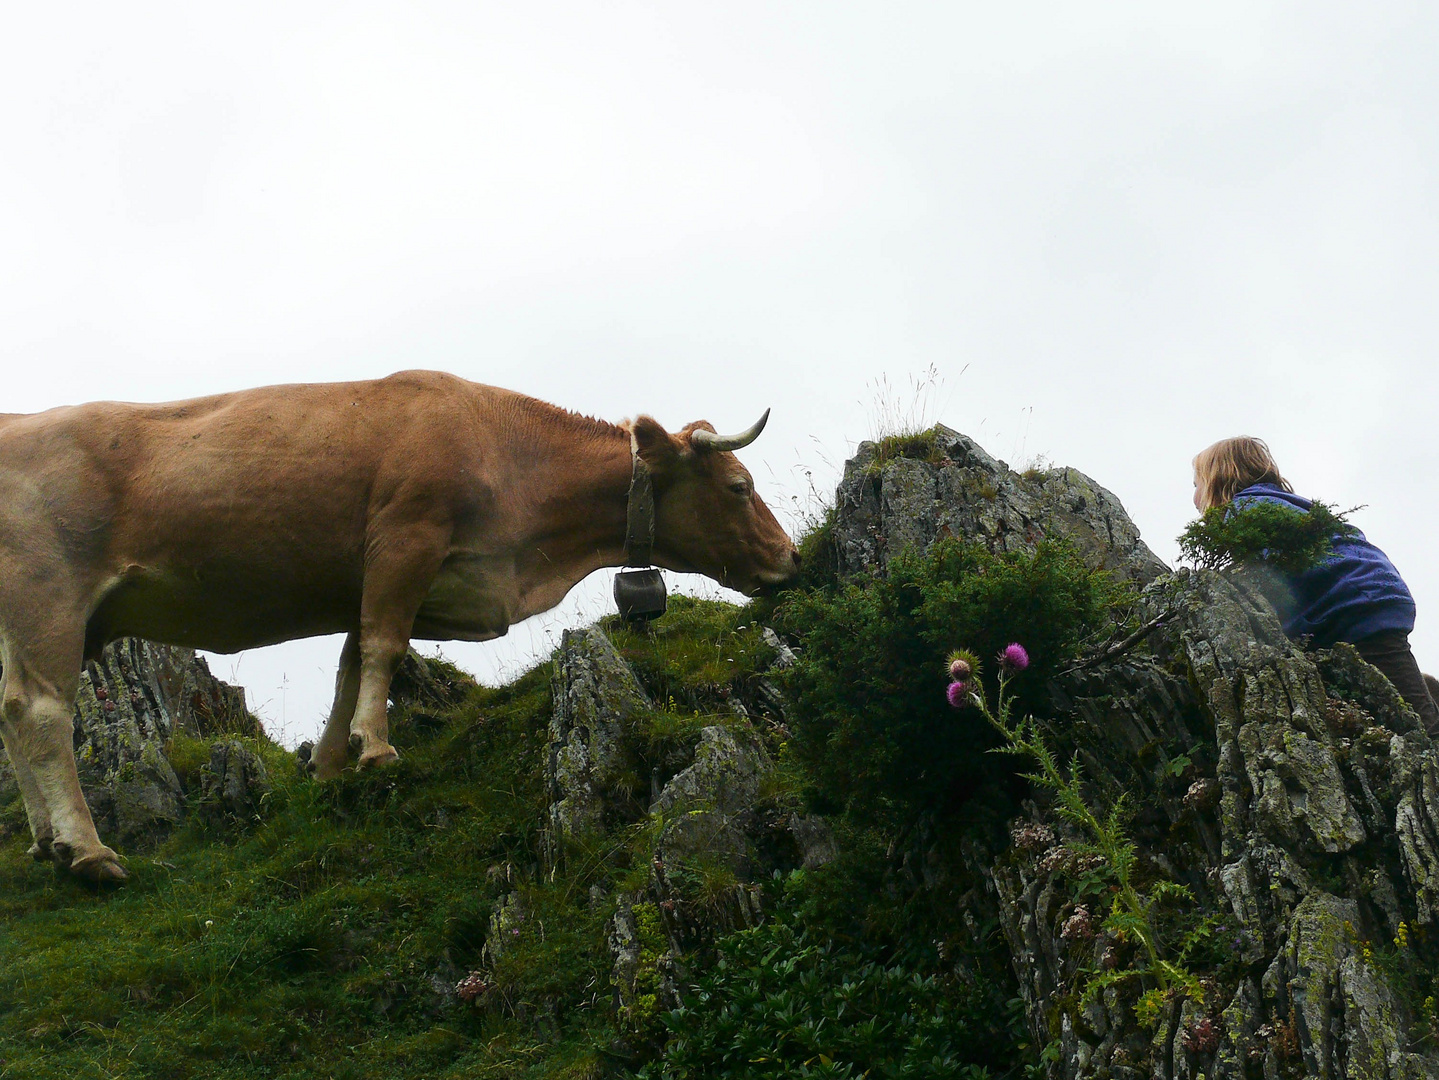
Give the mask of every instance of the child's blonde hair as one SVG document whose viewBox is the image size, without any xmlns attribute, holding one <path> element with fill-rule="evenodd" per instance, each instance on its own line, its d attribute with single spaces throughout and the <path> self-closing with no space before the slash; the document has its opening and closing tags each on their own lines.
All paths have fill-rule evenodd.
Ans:
<svg viewBox="0 0 1439 1080">
<path fill-rule="evenodd" d="M 1293 489 L 1280 473 L 1267 445 L 1262 439 L 1241 436 L 1222 440 L 1201 451 L 1193 460 L 1200 507 L 1205 510 L 1228 503 L 1241 490 L 1257 483 L 1269 483 L 1291 493 Z"/>
</svg>

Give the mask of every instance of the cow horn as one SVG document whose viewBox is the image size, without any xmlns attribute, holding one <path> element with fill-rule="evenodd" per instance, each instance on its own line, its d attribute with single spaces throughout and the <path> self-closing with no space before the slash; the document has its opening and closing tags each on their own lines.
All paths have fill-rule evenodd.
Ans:
<svg viewBox="0 0 1439 1080">
<path fill-rule="evenodd" d="M 708 451 L 731 451 L 745 447 L 755 441 L 763 430 L 771 412 L 767 408 L 764 413 L 754 425 L 739 434 L 730 436 L 722 436 L 706 430 L 700 429 L 691 432 L 691 442 L 697 449 Z"/>
</svg>

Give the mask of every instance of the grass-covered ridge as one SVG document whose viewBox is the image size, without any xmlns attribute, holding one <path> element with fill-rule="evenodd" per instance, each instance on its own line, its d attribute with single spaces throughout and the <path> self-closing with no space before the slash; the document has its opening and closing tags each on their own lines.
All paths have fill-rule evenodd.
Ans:
<svg viewBox="0 0 1439 1080">
<path fill-rule="evenodd" d="M 550 864 L 544 841 L 553 663 L 545 662 L 504 688 L 474 687 L 454 705 L 397 708 L 391 734 L 402 756 L 395 768 L 321 785 L 302 778 L 293 754 L 262 740 L 250 744 L 266 761 L 274 787 L 261 823 L 237 831 L 191 821 L 149 853 L 131 855 L 126 887 L 98 892 L 23 857 L 28 840 L 19 802 L 4 808 L 0 866 L 0 1077 L 361 1078 L 688 1076 L 1022 1076 L 1022 1024 L 1000 936 L 960 855 L 964 843 L 990 838 L 1014 805 L 1012 773 L 984 751 L 988 736 L 944 705 L 944 655 L 957 643 L 990 651 L 1023 635 L 1040 674 L 1056 670 L 1109 615 L 1114 589 L 1060 546 L 1005 557 L 950 542 L 895 562 L 888 576 L 846 586 L 814 568 L 786 597 L 739 606 L 679 597 L 648 632 L 606 620 L 602 627 L 646 688 L 654 708 L 633 722 L 627 817 Z M 670 893 L 657 892 L 650 870 L 664 822 L 647 814 L 651 792 L 691 761 L 704 728 L 720 726 L 754 742 L 773 765 L 752 814 L 764 836 L 786 837 L 789 820 L 824 817 L 839 855 L 827 865 L 800 870 L 793 851 L 760 851 L 763 922 L 747 929 L 724 903 L 736 882 L 701 856 L 666 867 Z M 613 986 L 612 922 L 628 896 L 641 949 L 630 1002 Z M 167 750 L 187 789 L 196 790 L 209 744 L 179 736 Z M 770 670 L 777 652 L 764 627 L 778 627 L 799 655 L 785 673 Z M 690 920 L 682 957 L 670 956 L 676 916 Z M 665 979 L 685 996 L 682 1011 L 667 1012 Z M 868 1023 L 854 1013 L 876 1000 L 889 1010 Z M 746 1048 L 767 1044 L 774 1053 L 741 1061 Z"/>
<path fill-rule="evenodd" d="M 0 1075 L 31 1077 L 414 1077 L 509 1075 L 510 1063 L 555 1056 L 553 1040 L 514 1037 L 475 1012 L 448 1008 L 433 984 L 450 984 L 478 956 L 494 901 L 507 886 L 512 862 L 532 847 L 543 798 L 540 769 L 549 704 L 548 672 L 541 667 L 503 690 L 477 690 L 433 731 L 399 720 L 394 737 L 404 757 L 393 770 L 321 786 L 301 779 L 293 755 L 269 743 L 258 744 L 274 782 L 268 821 L 245 835 L 231 836 L 187 825 L 153 853 L 130 859 L 131 881 L 122 889 L 98 892 L 24 858 L 23 816 L 16 805 L 7 809 L 8 838 L 0 858 Z M 584 950 L 560 941 L 549 979 L 582 983 L 593 974 Z M 181 745 L 172 748 L 183 772 L 202 758 Z M 533 988 L 521 977 L 508 990 L 521 999 Z"/>
</svg>

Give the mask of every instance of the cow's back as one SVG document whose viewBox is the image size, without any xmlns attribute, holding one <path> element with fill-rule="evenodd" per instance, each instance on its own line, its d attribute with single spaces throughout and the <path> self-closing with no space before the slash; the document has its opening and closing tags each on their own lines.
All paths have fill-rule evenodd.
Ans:
<svg viewBox="0 0 1439 1080">
<path fill-rule="evenodd" d="M 357 615 L 365 554 L 375 511 L 418 485 L 438 513 L 455 501 L 454 482 L 482 388 L 442 374 L 407 373 L 371 382 L 267 387 L 167 404 L 96 403 L 0 420 L 0 485 L 30 493 L 19 513 L 54 536 L 55 556 L 94 593 L 89 635 L 96 643 L 126 634 L 226 651 L 295 637 L 350 629 Z"/>
</svg>

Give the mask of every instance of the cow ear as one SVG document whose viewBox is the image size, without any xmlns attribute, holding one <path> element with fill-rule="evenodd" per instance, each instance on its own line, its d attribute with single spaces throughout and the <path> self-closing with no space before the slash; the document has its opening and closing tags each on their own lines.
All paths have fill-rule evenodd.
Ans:
<svg viewBox="0 0 1439 1080">
<path fill-rule="evenodd" d="M 677 463 L 681 456 L 682 448 L 679 441 L 650 416 L 641 415 L 630 426 L 638 454 L 652 471 L 663 473 Z"/>
</svg>

